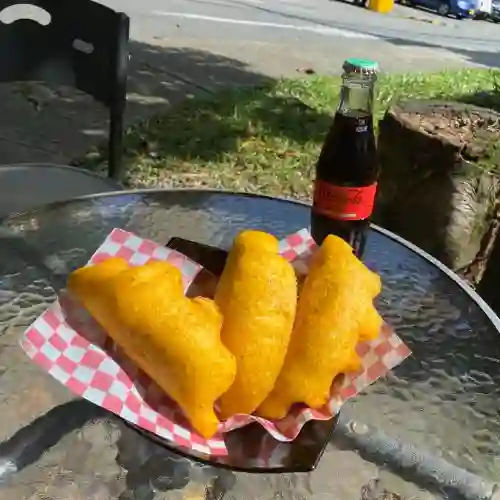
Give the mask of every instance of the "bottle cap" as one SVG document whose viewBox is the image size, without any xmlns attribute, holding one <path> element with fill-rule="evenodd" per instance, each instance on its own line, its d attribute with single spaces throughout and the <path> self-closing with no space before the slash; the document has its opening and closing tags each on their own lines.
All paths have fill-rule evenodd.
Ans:
<svg viewBox="0 0 500 500">
<path fill-rule="evenodd" d="M 363 75 L 373 75 L 377 73 L 379 69 L 379 66 L 377 62 L 372 60 L 357 58 L 349 58 L 344 61 L 343 68 L 344 72 L 349 73 L 359 73 Z"/>
</svg>

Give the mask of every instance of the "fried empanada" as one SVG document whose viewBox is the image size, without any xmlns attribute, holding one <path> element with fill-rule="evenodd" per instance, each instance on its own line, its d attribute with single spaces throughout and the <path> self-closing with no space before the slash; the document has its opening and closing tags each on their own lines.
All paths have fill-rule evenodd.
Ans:
<svg viewBox="0 0 500 500">
<path fill-rule="evenodd" d="M 216 290 L 215 300 L 224 317 L 221 338 L 223 342 L 236 358 L 237 364 L 237 373 L 233 386 L 219 399 L 220 417 L 225 419 L 235 414 L 250 414 L 258 407 L 270 392 L 282 367 L 289 342 L 293 324 L 297 299 L 297 285 L 295 273 L 291 264 L 278 253 L 278 240 L 270 234 L 249 230 L 239 234 L 236 238 Z"/>
<path fill-rule="evenodd" d="M 295 322 L 285 362 L 272 392 L 257 410 L 258 415 L 271 419 L 284 418 L 293 403 L 303 403 L 312 408 L 319 408 L 329 400 L 331 383 L 338 374 L 357 370 L 360 366 L 360 360 L 356 352 L 356 347 L 359 341 L 372 339 L 378 336 L 383 321 L 374 307 L 373 300 L 381 289 L 380 277 L 368 269 L 354 255 L 351 247 L 340 238 L 330 235 L 312 257 L 308 274 L 300 291 Z"/>
<path fill-rule="evenodd" d="M 217 430 L 219 421 L 214 412 L 214 403 L 233 383 L 236 371 L 236 360 L 221 341 L 222 316 L 216 304 L 210 299 L 200 298 L 189 299 L 184 296 L 181 272 L 168 262 L 152 262 L 136 267 L 130 267 L 123 259 L 111 258 L 101 263 L 76 270 L 70 275 L 68 285 L 70 291 L 82 304 L 135 364 L 151 377 L 180 407 L 195 429 L 206 438 L 213 436 Z"/>
</svg>

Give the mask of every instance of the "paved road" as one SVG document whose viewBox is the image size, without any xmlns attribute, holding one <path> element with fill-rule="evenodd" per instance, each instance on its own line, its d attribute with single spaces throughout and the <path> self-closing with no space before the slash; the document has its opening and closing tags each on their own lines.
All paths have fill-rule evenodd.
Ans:
<svg viewBox="0 0 500 500">
<path fill-rule="evenodd" d="M 433 69 L 463 65 L 482 65 L 495 67 L 500 64 L 497 52 L 500 47 L 500 25 L 480 21 L 460 21 L 450 18 L 444 19 L 430 12 L 399 6 L 389 15 L 380 15 L 347 3 L 329 0 L 141 0 L 103 0 L 109 6 L 126 11 L 132 17 L 132 36 L 137 40 L 179 47 L 205 48 L 230 57 L 238 54 L 260 70 L 266 65 L 272 75 L 288 73 L 298 65 L 310 64 L 320 71 L 336 71 L 344 57 L 362 55 L 379 59 L 386 70 Z M 266 50 L 270 63 L 262 63 Z"/>
</svg>

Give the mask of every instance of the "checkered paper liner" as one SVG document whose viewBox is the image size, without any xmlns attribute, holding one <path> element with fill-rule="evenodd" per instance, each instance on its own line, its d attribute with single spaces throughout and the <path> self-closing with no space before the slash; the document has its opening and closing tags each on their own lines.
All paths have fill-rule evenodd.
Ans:
<svg viewBox="0 0 500 500">
<path fill-rule="evenodd" d="M 125 420 L 184 448 L 208 455 L 219 456 L 228 454 L 223 438 L 226 432 L 257 422 L 277 441 L 292 441 L 299 433 L 304 424 L 311 419 L 324 420 L 332 418 L 347 399 L 357 394 L 401 362 L 410 355 L 410 351 L 395 334 L 388 325 L 384 325 L 378 338 L 374 341 L 359 344 L 357 349 L 362 359 L 362 370 L 345 377 L 341 388 L 336 390 L 326 406 L 317 410 L 298 405 L 282 420 L 273 422 L 251 415 L 237 415 L 221 423 L 217 435 L 207 440 L 198 435 L 190 426 L 176 405 L 142 372 L 133 365 L 85 310 L 66 292 L 62 292 L 58 299 L 30 326 L 21 339 L 21 346 L 29 358 L 75 394 L 114 413 Z M 89 266 L 113 256 L 122 257 L 132 265 L 140 265 L 152 260 L 169 261 L 181 270 L 186 291 L 201 269 L 199 265 L 178 252 L 120 229 L 114 229 L 90 259 Z M 307 263 L 314 246 L 308 231 L 301 230 L 280 241 L 280 253 L 292 262 L 299 275 L 307 273 Z"/>
</svg>

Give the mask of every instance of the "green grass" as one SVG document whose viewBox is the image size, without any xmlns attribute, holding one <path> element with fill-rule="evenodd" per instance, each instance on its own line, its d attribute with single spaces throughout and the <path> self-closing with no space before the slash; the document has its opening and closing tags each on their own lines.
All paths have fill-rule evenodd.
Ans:
<svg viewBox="0 0 500 500">
<path fill-rule="evenodd" d="M 197 97 L 187 100 L 169 113 L 154 117 L 128 130 L 125 138 L 126 150 L 125 159 L 128 175 L 127 184 L 132 187 L 172 186 L 177 187 L 206 187 L 255 192 L 305 199 L 309 198 L 314 165 L 337 104 L 340 80 L 336 77 L 309 76 L 299 79 L 285 79 L 267 87 L 231 89 L 206 98 Z M 376 114 L 379 119 L 391 103 L 401 98 L 428 98 L 463 101 L 500 109 L 500 97 L 497 84 L 500 73 L 490 70 L 466 69 L 432 74 L 407 74 L 382 76 L 379 82 Z M 98 168 L 104 161 L 98 153 L 92 151 L 84 161 L 89 167 Z"/>
</svg>

